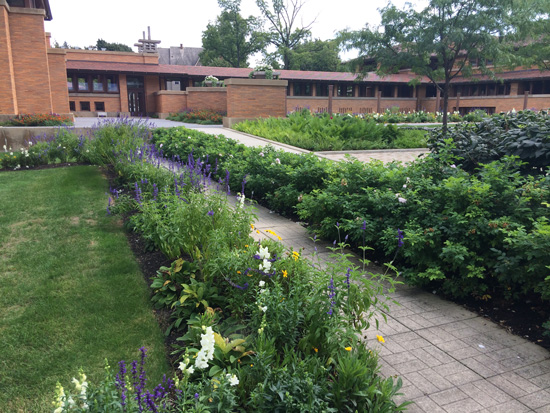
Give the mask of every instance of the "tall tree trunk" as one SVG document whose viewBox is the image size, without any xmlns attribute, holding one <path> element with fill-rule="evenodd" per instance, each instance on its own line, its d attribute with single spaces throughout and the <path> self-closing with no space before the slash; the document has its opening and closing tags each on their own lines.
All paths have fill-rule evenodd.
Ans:
<svg viewBox="0 0 550 413">
<path fill-rule="evenodd" d="M 448 114 L 449 92 L 449 82 L 446 82 L 443 88 L 443 105 L 442 112 L 443 110 L 442 125 L 443 135 L 447 134 L 448 125 L 447 127 L 448 121 Z"/>
</svg>

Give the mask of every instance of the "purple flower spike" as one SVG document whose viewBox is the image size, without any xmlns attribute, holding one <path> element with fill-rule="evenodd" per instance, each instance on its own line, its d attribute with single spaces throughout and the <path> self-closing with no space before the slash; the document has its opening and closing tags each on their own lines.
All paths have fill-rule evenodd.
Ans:
<svg viewBox="0 0 550 413">
<path fill-rule="evenodd" d="M 214 215 L 214 211 L 212 210 L 208 212 L 207 215 L 212 216 Z"/>
<path fill-rule="evenodd" d="M 199 394 L 197 393 L 196 392 L 194 396 L 196 400 L 197 399 L 199 398 Z"/>
<path fill-rule="evenodd" d="M 366 229 L 366 220 L 364 220 L 362 226 L 362 230 L 365 231 Z"/>
<path fill-rule="evenodd" d="M 404 232 L 402 231 L 398 228 L 398 234 L 396 238 L 398 239 L 398 248 L 400 248 L 404 245 L 403 241 L 404 237 Z"/>
</svg>

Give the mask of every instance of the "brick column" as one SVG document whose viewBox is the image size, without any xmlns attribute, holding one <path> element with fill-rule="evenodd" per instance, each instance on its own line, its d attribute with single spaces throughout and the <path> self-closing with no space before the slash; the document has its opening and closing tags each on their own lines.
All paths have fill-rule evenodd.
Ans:
<svg viewBox="0 0 550 413">
<path fill-rule="evenodd" d="M 0 89 L 0 114 L 8 114 L 12 115 L 18 113 L 17 101 L 12 54 L 10 30 L 9 15 L 6 6 L 2 5 L 0 8 Z"/>
<path fill-rule="evenodd" d="M 287 113 L 286 108 L 286 92 L 289 81 L 283 80 L 251 79 L 240 79 L 232 78 L 224 80 L 227 87 L 227 117 L 224 118 L 224 126 L 229 127 L 245 119 L 253 119 L 261 117 L 285 117 Z"/>
</svg>

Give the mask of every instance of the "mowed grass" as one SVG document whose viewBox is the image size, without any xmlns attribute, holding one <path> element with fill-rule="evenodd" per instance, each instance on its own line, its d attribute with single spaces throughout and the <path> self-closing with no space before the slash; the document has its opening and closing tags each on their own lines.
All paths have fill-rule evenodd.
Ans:
<svg viewBox="0 0 550 413">
<path fill-rule="evenodd" d="M 79 367 L 83 367 L 89 382 L 103 378 L 106 357 L 116 374 L 118 360 L 130 361 L 138 358 L 138 350 L 142 345 L 148 349 L 147 368 L 150 385 L 154 386 L 168 370 L 162 332 L 155 319 L 149 299 L 149 289 L 130 250 L 120 222 L 106 213 L 106 194 L 109 185 L 98 168 L 93 165 L 43 170 L 0 173 L 0 412 L 51 412 L 56 381 L 69 388 L 71 378 L 76 376 Z"/>
</svg>

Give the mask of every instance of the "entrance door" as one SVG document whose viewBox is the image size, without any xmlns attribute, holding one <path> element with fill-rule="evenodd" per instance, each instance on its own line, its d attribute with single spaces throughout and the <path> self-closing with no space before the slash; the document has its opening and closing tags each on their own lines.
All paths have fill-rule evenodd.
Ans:
<svg viewBox="0 0 550 413">
<path fill-rule="evenodd" d="M 131 116 L 145 117 L 146 115 L 145 94 L 143 77 L 135 76 L 128 76 L 127 79 L 128 101 L 128 110 Z"/>
</svg>

